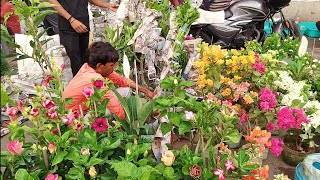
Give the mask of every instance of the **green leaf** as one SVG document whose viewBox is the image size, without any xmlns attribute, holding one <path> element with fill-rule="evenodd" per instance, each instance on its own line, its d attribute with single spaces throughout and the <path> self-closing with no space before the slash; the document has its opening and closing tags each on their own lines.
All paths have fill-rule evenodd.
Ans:
<svg viewBox="0 0 320 180">
<path fill-rule="evenodd" d="M 141 159 L 136 163 L 141 167 L 146 166 L 148 162 L 148 160 L 146 159 Z"/>
<path fill-rule="evenodd" d="M 66 176 L 69 180 L 70 179 L 85 180 L 84 174 L 84 170 L 85 171 L 83 167 L 76 165 L 70 169 L 67 174 Z"/>
<path fill-rule="evenodd" d="M 95 158 L 97 157 L 92 157 L 88 163 L 87 162 L 86 167 L 90 167 L 95 165 L 100 164 L 105 161 L 103 159 Z"/>
<path fill-rule="evenodd" d="M 242 169 L 246 171 L 250 171 L 256 169 L 260 167 L 258 164 L 253 164 L 251 165 L 247 165 L 242 167 Z"/>
<path fill-rule="evenodd" d="M 186 95 L 186 91 L 184 90 L 177 90 L 177 92 L 176 92 L 181 99 L 185 99 Z"/>
<path fill-rule="evenodd" d="M 61 151 L 63 152 L 57 152 L 52 162 L 52 165 L 50 166 L 53 166 L 57 164 L 58 164 L 63 161 L 64 157 L 69 153 L 65 151 Z"/>
<path fill-rule="evenodd" d="M 140 127 L 143 126 L 146 121 L 152 112 L 154 105 L 154 100 L 151 100 L 149 101 L 144 105 L 140 108 L 139 108 L 137 103 L 137 105 L 138 110 L 137 108 L 138 113 L 137 116 Z"/>
<path fill-rule="evenodd" d="M 206 168 L 203 170 L 203 175 L 204 179 L 211 179 L 213 176 L 212 170 L 210 170 Z"/>
<path fill-rule="evenodd" d="M 249 159 L 249 154 L 248 156 L 242 148 L 240 148 L 238 154 L 238 158 L 239 166 L 242 167 L 246 166 Z"/>
<path fill-rule="evenodd" d="M 166 167 L 163 163 L 161 163 L 157 165 L 156 164 L 155 169 L 156 169 L 161 173 L 163 173 Z"/>
<path fill-rule="evenodd" d="M 66 105 L 67 104 L 71 104 L 73 102 L 73 98 L 65 98 Z"/>
<path fill-rule="evenodd" d="M 181 135 L 187 132 L 190 132 L 192 128 L 192 126 L 191 122 L 187 121 L 183 121 L 179 124 L 178 128 L 179 126 L 179 135 Z"/>
<path fill-rule="evenodd" d="M 226 138 L 226 142 L 230 142 L 237 143 L 240 141 L 240 135 L 237 129 L 228 129 L 227 131 L 227 135 L 224 137 Z"/>
<path fill-rule="evenodd" d="M 104 138 L 99 142 L 100 146 L 101 147 L 106 150 L 110 150 L 115 149 L 121 144 L 121 139 L 117 137 L 111 138 L 113 137 L 107 137 L 105 138 Z"/>
<path fill-rule="evenodd" d="M 219 81 L 214 81 L 214 87 L 218 89 L 219 89 L 221 85 Z"/>
<path fill-rule="evenodd" d="M 114 92 L 122 106 L 126 114 L 128 120 L 126 120 L 130 123 L 134 122 L 133 121 L 133 119 L 131 119 L 130 113 L 128 105 L 125 100 L 117 91 L 113 86 L 112 88 L 111 88 L 113 92 Z"/>
<path fill-rule="evenodd" d="M 182 169 L 182 173 L 185 175 L 189 175 L 190 173 L 189 166 L 191 165 L 188 164 L 186 165 L 184 165 Z"/>
<path fill-rule="evenodd" d="M 28 173 L 26 169 L 20 169 L 16 172 L 15 177 L 15 179 L 18 180 L 34 180 L 34 178 Z"/>
<path fill-rule="evenodd" d="M 8 95 L 5 88 L 4 84 L 1 83 L 1 106 L 4 106 L 8 101 Z"/>
<path fill-rule="evenodd" d="M 164 176 L 167 177 L 172 177 L 170 178 L 174 177 L 174 169 L 171 167 L 166 167 L 163 173 Z"/>
<path fill-rule="evenodd" d="M 162 123 L 160 128 L 163 135 L 164 135 L 171 131 L 172 129 L 172 125 L 169 124 L 169 123 L 163 122 L 165 123 Z"/>
<path fill-rule="evenodd" d="M 118 174 L 119 176 L 126 177 L 132 177 L 133 174 L 137 169 L 136 165 L 130 162 L 129 162 L 124 161 L 120 162 L 114 164 L 114 169 Z"/>
<path fill-rule="evenodd" d="M 190 81 L 182 81 L 181 83 L 180 81 L 180 86 L 189 87 L 190 87 L 194 85 L 194 82 Z"/>
<path fill-rule="evenodd" d="M 253 74 L 256 76 L 261 76 L 261 74 L 259 72 L 255 71 L 253 71 Z"/>
<path fill-rule="evenodd" d="M 173 123 L 175 126 L 179 126 L 180 122 L 180 114 L 178 113 L 168 112 L 168 115 L 167 113 L 169 121 Z"/>
</svg>

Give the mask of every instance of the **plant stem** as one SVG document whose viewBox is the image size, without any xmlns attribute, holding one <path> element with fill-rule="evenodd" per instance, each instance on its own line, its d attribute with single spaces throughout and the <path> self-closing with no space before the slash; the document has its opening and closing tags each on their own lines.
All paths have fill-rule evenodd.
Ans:
<svg viewBox="0 0 320 180">
<path fill-rule="evenodd" d="M 201 133 L 201 141 L 202 149 L 203 163 L 203 167 L 206 168 L 206 162 L 205 149 L 203 135 L 203 131 L 201 130 L 200 129 Z"/>
<path fill-rule="evenodd" d="M 57 123 L 57 127 L 60 138 L 61 136 L 60 126 L 59 123 Z"/>
</svg>

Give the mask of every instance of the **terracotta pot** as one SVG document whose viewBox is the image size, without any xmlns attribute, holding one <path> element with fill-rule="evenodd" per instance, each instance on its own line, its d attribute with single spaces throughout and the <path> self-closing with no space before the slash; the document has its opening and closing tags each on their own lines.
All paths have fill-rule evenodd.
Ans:
<svg viewBox="0 0 320 180">
<path fill-rule="evenodd" d="M 301 152 L 291 149 L 285 142 L 284 147 L 284 148 L 282 152 L 282 157 L 284 162 L 289 165 L 294 166 L 298 166 L 296 165 L 303 161 L 306 156 L 315 152 L 315 150 L 314 148 L 310 148 L 309 147 L 308 152 Z"/>
</svg>

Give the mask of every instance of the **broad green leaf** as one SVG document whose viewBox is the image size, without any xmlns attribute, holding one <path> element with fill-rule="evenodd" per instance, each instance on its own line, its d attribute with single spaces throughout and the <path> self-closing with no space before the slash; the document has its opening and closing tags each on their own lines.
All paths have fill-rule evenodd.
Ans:
<svg viewBox="0 0 320 180">
<path fill-rule="evenodd" d="M 120 162 L 114 164 L 114 169 L 118 174 L 119 176 L 126 177 L 132 177 L 132 176 L 135 172 L 137 170 L 137 166 L 134 164 L 130 162 L 129 162 L 124 161 Z"/>
<path fill-rule="evenodd" d="M 218 89 L 219 89 L 221 85 L 219 81 L 214 81 L 214 87 Z"/>
<path fill-rule="evenodd" d="M 173 123 L 175 126 L 179 126 L 180 122 L 180 119 L 181 115 L 177 113 L 169 112 L 167 113 L 169 121 Z"/>
<path fill-rule="evenodd" d="M 166 167 L 164 170 L 163 175 L 166 177 L 172 177 L 170 178 L 174 177 L 174 169 L 171 167 Z"/>
<path fill-rule="evenodd" d="M 240 141 L 240 135 L 237 129 L 228 129 L 227 131 L 227 135 L 224 137 L 226 138 L 226 142 L 230 142 L 237 143 Z"/>
<path fill-rule="evenodd" d="M 143 126 L 146 121 L 152 112 L 154 105 L 154 100 L 151 100 L 149 101 L 144 105 L 140 108 L 136 109 L 138 110 L 138 112 L 137 116 L 140 127 Z"/>
<path fill-rule="evenodd" d="M 26 169 L 20 169 L 16 172 L 15 177 L 15 179 L 18 180 L 34 180 L 34 178 L 28 173 Z"/>
<path fill-rule="evenodd" d="M 4 84 L 1 83 L 1 106 L 4 106 L 8 101 L 8 95 L 5 88 Z"/>
<path fill-rule="evenodd" d="M 79 166 L 74 166 L 76 167 L 72 167 L 68 172 L 66 176 L 69 180 L 70 179 L 85 180 L 84 174 L 84 170 L 85 171 L 83 167 Z"/>
<path fill-rule="evenodd" d="M 179 135 L 181 135 L 187 132 L 190 132 L 192 128 L 192 124 L 188 121 L 183 121 L 179 124 L 178 128 L 179 126 Z"/>
<path fill-rule="evenodd" d="M 187 164 L 185 165 L 184 165 L 182 169 L 182 173 L 185 175 L 189 175 L 190 173 L 189 166 L 191 165 Z"/>
<path fill-rule="evenodd" d="M 66 104 L 71 104 L 73 102 L 73 98 L 66 98 L 65 100 Z"/>
<path fill-rule="evenodd" d="M 52 162 L 51 166 L 53 166 L 57 164 L 58 164 L 63 161 L 64 157 L 69 153 L 65 151 L 59 152 L 57 150 L 57 152 Z"/>
<path fill-rule="evenodd" d="M 211 179 L 213 176 L 212 170 L 210 170 L 206 168 L 203 170 L 203 175 L 204 179 Z"/>
<path fill-rule="evenodd" d="M 162 123 L 160 128 L 163 135 L 164 135 L 171 131 L 172 129 L 172 125 L 169 124 L 169 123 L 163 122 L 165 123 Z"/>
<path fill-rule="evenodd" d="M 237 162 L 239 162 L 239 166 L 242 167 L 246 166 L 249 159 L 249 154 L 248 156 L 242 148 L 240 148 L 238 153 L 238 157 L 239 161 Z"/>
<path fill-rule="evenodd" d="M 128 105 L 125 100 L 117 91 L 114 87 L 112 87 L 112 91 L 114 92 L 122 106 L 126 114 L 128 120 L 126 120 L 130 123 L 134 122 L 133 121 L 133 119 L 131 119 L 130 113 Z"/>
<path fill-rule="evenodd" d="M 92 157 L 88 163 L 85 165 L 88 167 L 94 166 L 95 165 L 100 164 L 105 161 L 103 159 L 95 158 L 97 157 Z"/>
</svg>

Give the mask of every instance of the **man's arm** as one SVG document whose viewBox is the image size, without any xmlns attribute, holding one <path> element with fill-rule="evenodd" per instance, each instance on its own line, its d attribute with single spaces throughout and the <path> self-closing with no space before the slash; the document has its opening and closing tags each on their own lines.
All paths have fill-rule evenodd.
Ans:
<svg viewBox="0 0 320 180">
<path fill-rule="evenodd" d="M 88 28 L 82 23 L 70 15 L 61 5 L 57 0 L 45 0 L 56 6 L 52 7 L 57 11 L 59 15 L 63 17 L 67 20 L 69 20 L 70 23 L 72 27 L 75 31 L 79 33 L 83 33 L 88 31 Z"/>
<path fill-rule="evenodd" d="M 157 94 L 153 92 L 148 89 L 148 88 L 140 86 L 139 84 L 138 86 L 138 90 L 142 92 L 148 97 L 151 99 Z M 130 88 L 136 89 L 136 83 L 130 79 L 128 79 L 128 84 Z"/>
<path fill-rule="evenodd" d="M 118 8 L 118 5 L 113 4 L 106 2 L 105 2 L 101 0 L 89 0 L 89 2 L 97 6 L 105 8 L 108 8 L 113 11 L 116 12 Z"/>
</svg>

